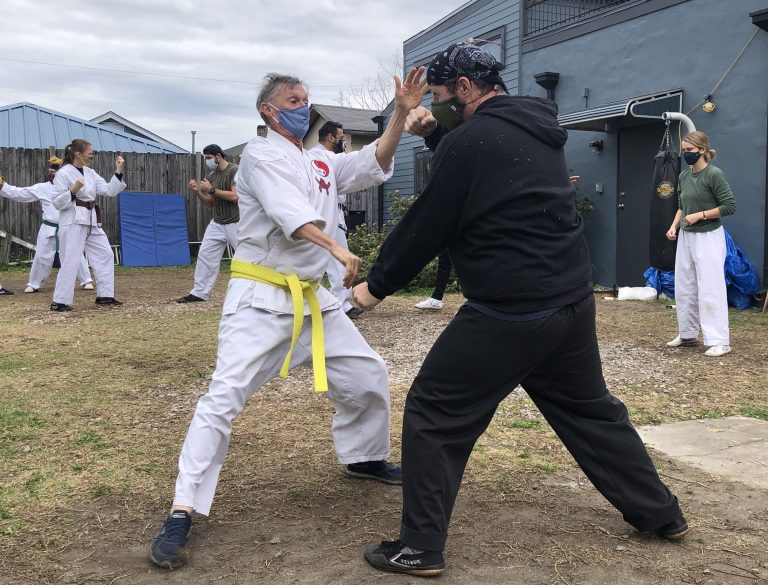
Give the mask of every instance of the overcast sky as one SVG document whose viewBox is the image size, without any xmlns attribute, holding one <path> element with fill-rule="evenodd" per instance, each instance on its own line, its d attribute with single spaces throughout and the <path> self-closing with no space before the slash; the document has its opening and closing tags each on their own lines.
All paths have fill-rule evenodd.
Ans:
<svg viewBox="0 0 768 585">
<path fill-rule="evenodd" d="M 405 41 L 464 4 L 467 0 L 293 0 L 207 0 L 94 0 L 88 1 L 2 0 L 3 25 L 0 34 L 0 105 L 26 102 L 87 119 L 111 110 L 188 150 L 191 145 L 191 130 L 197 130 L 196 149 L 213 142 L 225 148 L 250 140 L 258 123 L 255 100 L 263 75 L 272 71 L 297 75 L 308 84 L 312 102 L 335 105 L 340 90 L 361 85 L 366 76 L 376 76 L 382 64 L 391 68 Z"/>
</svg>

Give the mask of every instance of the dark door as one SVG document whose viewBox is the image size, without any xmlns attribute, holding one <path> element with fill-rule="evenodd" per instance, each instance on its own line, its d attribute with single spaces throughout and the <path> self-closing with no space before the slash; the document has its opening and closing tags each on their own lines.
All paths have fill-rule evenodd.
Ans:
<svg viewBox="0 0 768 585">
<path fill-rule="evenodd" d="M 620 129 L 618 142 L 619 156 L 617 204 L 617 237 L 616 272 L 617 286 L 645 286 L 643 273 L 649 266 L 649 233 L 651 192 L 654 164 L 654 157 L 657 153 L 664 133 L 664 124 L 660 121 Z"/>
</svg>

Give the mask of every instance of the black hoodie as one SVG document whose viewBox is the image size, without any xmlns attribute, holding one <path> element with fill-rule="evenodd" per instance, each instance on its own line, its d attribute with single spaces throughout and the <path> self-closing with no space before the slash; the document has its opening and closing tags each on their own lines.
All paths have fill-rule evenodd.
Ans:
<svg viewBox="0 0 768 585">
<path fill-rule="evenodd" d="M 545 99 L 502 95 L 494 97 L 480 104 L 473 116 L 442 138 L 432 159 L 426 187 L 387 238 L 367 278 L 370 294 L 382 299 L 408 284 L 433 257 L 448 247 L 464 295 L 469 299 L 495 309 L 515 313 L 533 312 L 575 303 L 590 294 L 591 267 L 581 220 L 575 208 L 575 190 L 570 181 L 563 150 L 568 134 L 558 123 L 556 105 Z"/>
</svg>

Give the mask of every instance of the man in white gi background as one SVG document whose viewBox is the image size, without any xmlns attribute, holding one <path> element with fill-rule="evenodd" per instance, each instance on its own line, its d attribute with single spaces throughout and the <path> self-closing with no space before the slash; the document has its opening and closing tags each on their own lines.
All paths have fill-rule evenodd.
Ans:
<svg viewBox="0 0 768 585">
<path fill-rule="evenodd" d="M 235 178 L 238 166 L 227 161 L 226 155 L 218 145 L 212 143 L 203 149 L 205 163 L 209 172 L 206 178 L 199 183 L 191 179 L 188 186 L 197 196 L 201 203 L 213 209 L 213 218 L 207 227 L 197 256 L 193 289 L 189 294 L 178 299 L 178 303 L 202 302 L 208 299 L 218 277 L 221 260 L 227 245 L 231 246 L 232 250 L 236 250 L 239 219 L 239 212 Z"/>
<path fill-rule="evenodd" d="M 336 242 L 333 236 L 338 215 L 336 193 L 359 190 L 379 183 L 391 176 L 393 155 L 401 137 L 408 112 L 420 104 L 424 93 L 423 68 L 411 70 L 403 84 L 396 77 L 395 108 L 386 130 L 377 141 L 354 153 L 307 152 L 301 146 L 309 126 L 308 94 L 298 78 L 275 74 L 267 75 L 256 105 L 269 130 L 266 137 L 252 138 L 243 152 L 237 177 L 241 217 L 239 239 L 219 329 L 217 364 L 208 393 L 199 400 L 179 460 L 179 473 L 171 512 L 150 549 L 150 560 L 166 569 L 180 567 L 187 557 L 184 549 L 191 524 L 191 513 L 209 514 L 221 468 L 227 453 L 233 420 L 241 411 L 247 399 L 265 382 L 297 365 L 313 362 L 316 391 L 326 391 L 336 410 L 332 425 L 333 442 L 339 460 L 349 475 L 400 485 L 402 478 L 400 468 L 385 461 L 389 454 L 390 403 L 385 362 L 370 348 L 334 297 L 318 283 L 327 267 L 329 252 L 346 267 L 344 283 L 348 287 L 358 274 L 362 261 Z"/>
<path fill-rule="evenodd" d="M 46 181 L 27 187 L 16 187 L 0 181 L 0 195 L 10 200 L 22 203 L 34 203 L 40 201 L 42 208 L 42 223 L 38 234 L 34 259 L 30 270 L 29 281 L 24 293 L 36 293 L 42 288 L 52 269 L 56 252 L 58 251 L 59 243 L 58 231 L 59 227 L 59 211 L 53 206 L 52 199 L 54 178 L 63 161 L 57 157 L 53 156 L 48 160 L 49 164 Z M 82 256 L 78 268 L 77 277 L 83 290 L 94 290 L 93 282 L 85 256 Z"/>
<path fill-rule="evenodd" d="M 343 280 L 346 268 L 335 258 L 330 256 L 326 271 L 330 285 L 330 291 L 341 304 L 343 310 L 348 317 L 354 318 L 363 313 L 362 309 L 353 306 L 349 301 L 351 290 L 344 287 Z M 344 153 L 346 149 L 346 142 L 342 124 L 332 121 L 327 121 L 320 129 L 318 135 L 318 145 L 309 152 L 314 152 L 325 150 L 336 153 Z M 343 248 L 348 249 L 347 238 L 347 228 L 345 218 L 345 208 L 344 203 L 346 198 L 344 194 L 338 194 L 338 216 L 337 225 L 334 235 L 335 239 Z"/>
</svg>

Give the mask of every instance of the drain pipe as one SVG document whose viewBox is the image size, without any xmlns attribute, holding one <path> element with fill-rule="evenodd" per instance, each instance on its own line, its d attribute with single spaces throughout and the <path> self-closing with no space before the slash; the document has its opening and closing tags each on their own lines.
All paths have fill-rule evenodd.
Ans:
<svg viewBox="0 0 768 585">
<path fill-rule="evenodd" d="M 689 117 L 684 114 L 677 112 L 664 112 L 662 115 L 662 119 L 668 122 L 673 120 L 677 120 L 681 121 L 685 124 L 686 130 L 688 133 L 692 132 L 696 130 L 695 126 L 693 122 Z"/>
</svg>

